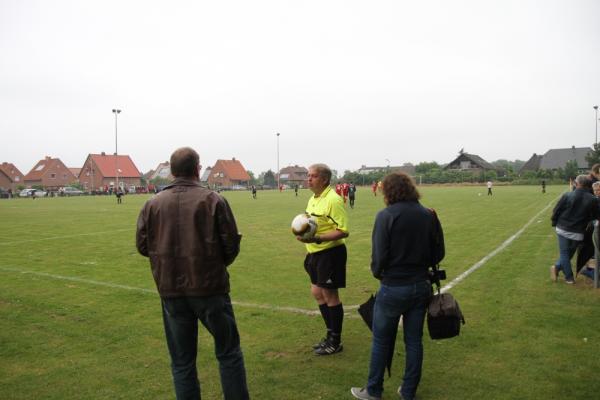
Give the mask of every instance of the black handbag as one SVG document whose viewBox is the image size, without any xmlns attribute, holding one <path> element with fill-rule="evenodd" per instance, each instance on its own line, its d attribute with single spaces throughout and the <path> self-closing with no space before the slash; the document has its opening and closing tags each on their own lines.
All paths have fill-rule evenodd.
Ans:
<svg viewBox="0 0 600 400">
<path fill-rule="evenodd" d="M 450 338 L 460 335 L 461 324 L 465 324 L 465 320 L 458 303 L 450 293 L 440 293 L 438 288 L 438 293 L 432 296 L 427 309 L 427 323 L 430 336 L 434 340 Z"/>
</svg>

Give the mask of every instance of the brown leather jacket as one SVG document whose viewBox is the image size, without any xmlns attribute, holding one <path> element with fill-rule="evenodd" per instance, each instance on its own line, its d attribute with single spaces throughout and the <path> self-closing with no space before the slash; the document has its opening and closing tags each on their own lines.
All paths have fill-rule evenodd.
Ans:
<svg viewBox="0 0 600 400">
<path fill-rule="evenodd" d="M 228 272 L 226 267 L 231 264 L 239 253 L 241 236 L 238 232 L 233 214 L 226 200 L 218 194 L 201 186 L 195 180 L 178 178 L 161 192 L 146 202 L 139 215 L 137 223 L 136 245 L 139 252 L 150 259 L 152 273 L 161 297 L 167 298 L 189 296 L 205 296 L 228 293 L 230 289 Z"/>
</svg>

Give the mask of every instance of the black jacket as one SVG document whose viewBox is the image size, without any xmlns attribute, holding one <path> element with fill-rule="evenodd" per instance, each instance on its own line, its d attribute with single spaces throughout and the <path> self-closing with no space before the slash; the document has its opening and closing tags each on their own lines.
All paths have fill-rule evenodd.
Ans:
<svg viewBox="0 0 600 400">
<path fill-rule="evenodd" d="M 382 210 L 377 214 L 372 236 L 372 256 L 371 269 L 374 276 L 381 280 L 383 284 L 394 286 L 408 284 L 428 279 L 428 268 L 443 258 L 444 249 L 443 236 L 439 222 L 431 210 L 424 207 L 417 201 L 404 201 L 393 204 Z"/>
<path fill-rule="evenodd" d="M 553 226 L 569 232 L 578 233 L 584 233 L 587 225 L 591 220 L 600 218 L 600 209 L 598 199 L 593 195 L 589 193 L 586 189 L 579 188 L 571 192 L 565 193 L 558 202 L 554 209 L 551 219 Z"/>
</svg>

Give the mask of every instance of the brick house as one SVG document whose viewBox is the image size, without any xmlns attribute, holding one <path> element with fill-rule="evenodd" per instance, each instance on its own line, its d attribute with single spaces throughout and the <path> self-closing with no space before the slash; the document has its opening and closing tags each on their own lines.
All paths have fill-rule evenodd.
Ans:
<svg viewBox="0 0 600 400">
<path fill-rule="evenodd" d="M 15 167 L 12 163 L 4 162 L 0 165 L 0 188 L 7 190 L 10 189 L 14 194 L 17 190 L 18 186 L 24 185 L 24 176 L 19 169 Z"/>
<path fill-rule="evenodd" d="M 60 159 L 47 156 L 45 158 L 37 162 L 28 174 L 25 175 L 24 180 L 25 185 L 29 187 L 36 186 L 40 186 L 49 191 L 57 191 L 59 188 L 70 185 L 77 182 L 77 178 L 63 162 Z"/>
<path fill-rule="evenodd" d="M 100 154 L 89 154 L 84 163 L 79 175 L 79 181 L 83 188 L 91 191 L 100 190 L 104 190 L 115 187 L 118 179 L 119 186 L 124 190 L 132 186 L 136 187 L 141 186 L 141 174 L 131 159 L 128 155 L 107 155 L 104 151 Z"/>
<path fill-rule="evenodd" d="M 167 179 L 167 180 L 171 180 L 174 178 L 171 174 L 170 165 L 169 161 L 165 161 L 165 162 L 159 164 L 152 172 L 148 177 L 148 181 L 158 178 Z"/>
<path fill-rule="evenodd" d="M 234 186 L 243 186 L 247 187 L 251 178 L 239 160 L 232 158 L 232 160 L 218 160 L 211 169 L 211 172 L 208 178 L 208 183 L 211 187 L 226 188 L 231 188 Z"/>
<path fill-rule="evenodd" d="M 305 167 L 301 167 L 297 165 L 289 166 L 281 169 L 279 176 L 280 180 L 280 184 L 284 184 L 292 187 L 297 184 L 300 188 L 307 187 L 307 183 L 308 171 Z"/>
</svg>

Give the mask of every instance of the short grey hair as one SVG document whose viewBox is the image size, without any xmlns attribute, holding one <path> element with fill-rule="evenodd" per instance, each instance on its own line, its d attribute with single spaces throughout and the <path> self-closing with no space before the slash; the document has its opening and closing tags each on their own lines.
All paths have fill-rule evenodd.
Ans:
<svg viewBox="0 0 600 400">
<path fill-rule="evenodd" d="M 324 179 L 327 183 L 327 185 L 329 185 L 331 181 L 332 173 L 331 169 L 325 164 L 321 163 L 317 163 L 317 164 L 310 165 L 308 170 L 313 169 L 317 172 L 320 177 Z"/>
<path fill-rule="evenodd" d="M 590 180 L 589 176 L 585 175 L 581 174 L 583 175 L 578 175 L 575 179 L 575 181 L 577 185 L 585 187 L 586 186 L 590 186 L 591 181 Z"/>
<path fill-rule="evenodd" d="M 600 187 L 600 181 L 597 181 L 592 184 L 592 188 L 595 189 L 599 187 Z"/>
</svg>

